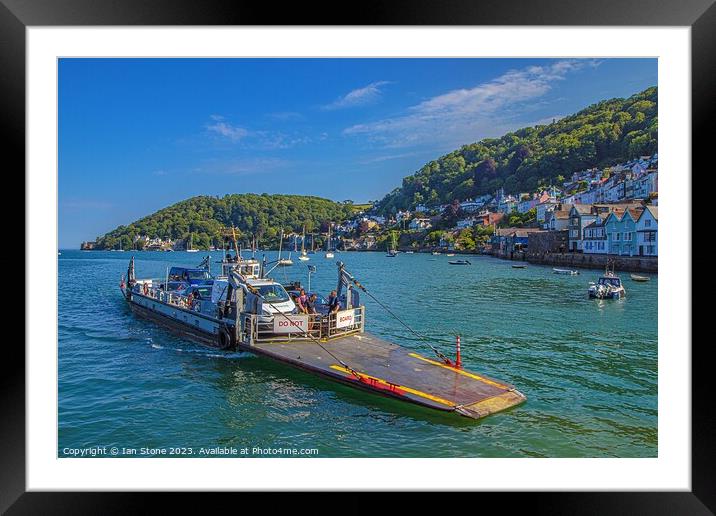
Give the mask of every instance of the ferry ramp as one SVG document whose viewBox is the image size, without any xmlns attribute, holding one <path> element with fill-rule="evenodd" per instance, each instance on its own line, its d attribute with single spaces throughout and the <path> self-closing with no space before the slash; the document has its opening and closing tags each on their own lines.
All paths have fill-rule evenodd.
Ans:
<svg viewBox="0 0 716 516">
<path fill-rule="evenodd" d="M 368 333 L 359 333 L 317 343 L 309 340 L 286 342 L 259 342 L 241 348 L 335 380 L 381 394 L 443 411 L 453 411 L 475 420 L 524 402 L 526 397 L 509 384 L 483 375 L 456 368 L 379 338 Z"/>
</svg>

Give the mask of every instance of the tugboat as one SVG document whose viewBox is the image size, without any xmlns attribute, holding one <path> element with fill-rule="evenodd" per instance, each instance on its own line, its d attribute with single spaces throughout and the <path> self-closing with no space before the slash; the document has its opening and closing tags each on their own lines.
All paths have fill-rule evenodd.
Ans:
<svg viewBox="0 0 716 516">
<path fill-rule="evenodd" d="M 365 332 L 365 307 L 360 302 L 360 293 L 368 295 L 398 320 L 396 316 L 346 270 L 343 262 L 338 262 L 337 307 L 328 302 L 329 312 L 299 313 L 284 286 L 269 278 L 266 260 L 243 259 L 235 243 L 236 257 L 229 251 L 222 263 L 221 276 L 211 276 L 207 257 L 202 264 L 201 283 L 189 284 L 161 279 L 136 279 L 133 256 L 120 284 L 122 294 L 133 312 L 162 325 L 174 332 L 205 345 L 224 350 L 246 351 L 359 389 L 437 410 L 456 413 L 476 420 L 524 402 L 527 398 L 514 387 L 506 383 L 464 370 L 460 356 L 460 340 L 457 336 L 455 360 L 448 358 L 426 337 L 406 325 L 410 331 L 421 338 L 437 356 L 433 359 Z"/>
<path fill-rule="evenodd" d="M 588 293 L 590 298 L 603 299 L 615 299 L 617 300 L 625 297 L 626 293 L 625 289 L 621 280 L 614 272 L 614 265 L 611 261 L 611 271 L 608 263 L 605 269 L 604 275 L 600 277 L 597 283 L 591 282 L 588 288 Z"/>
</svg>

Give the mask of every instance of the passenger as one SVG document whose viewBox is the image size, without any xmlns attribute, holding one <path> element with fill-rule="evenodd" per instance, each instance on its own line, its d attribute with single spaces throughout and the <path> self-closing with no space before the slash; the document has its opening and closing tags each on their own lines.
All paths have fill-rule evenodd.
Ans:
<svg viewBox="0 0 716 516">
<path fill-rule="evenodd" d="M 308 298 L 306 305 L 307 311 L 307 313 L 311 314 L 315 314 L 317 313 L 316 306 L 317 295 L 313 292 Z"/>
<path fill-rule="evenodd" d="M 296 299 L 300 313 L 309 313 L 308 310 L 307 303 L 308 305 L 308 297 L 306 294 L 304 289 L 301 289 L 299 295 Z"/>
<path fill-rule="evenodd" d="M 329 296 L 328 305 L 329 313 L 335 313 L 340 310 L 340 302 L 337 295 L 337 290 L 332 290 Z"/>
</svg>

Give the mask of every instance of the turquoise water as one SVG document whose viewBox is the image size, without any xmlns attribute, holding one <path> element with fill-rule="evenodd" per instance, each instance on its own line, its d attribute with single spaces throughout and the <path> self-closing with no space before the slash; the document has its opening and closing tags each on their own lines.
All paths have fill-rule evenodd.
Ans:
<svg viewBox="0 0 716 516">
<path fill-rule="evenodd" d="M 595 281 L 599 272 L 584 270 L 580 276 L 554 275 L 549 267 L 512 268 L 510 262 L 484 257 L 469 257 L 473 266 L 449 266 L 447 257 L 417 254 L 386 258 L 383 253 L 336 253 L 367 288 L 401 314 L 417 331 L 446 341 L 437 345 L 452 357 L 454 333 L 461 333 L 464 368 L 512 383 L 529 398 L 526 403 L 478 422 L 358 391 L 247 353 L 224 353 L 182 340 L 150 322 L 133 317 L 117 289 L 120 278 L 132 253 L 63 251 L 59 259 L 59 431 L 58 456 L 70 456 L 74 449 L 95 447 L 156 448 L 179 453 L 214 447 L 317 449 L 318 457 L 657 457 L 657 275 L 646 283 L 635 283 L 623 272 L 628 297 L 618 301 L 589 300 L 586 293 L 588 281 Z M 366 297 L 367 331 L 430 355 L 430 350 Z M 169 264 L 196 265 L 206 253 L 136 252 L 137 277 L 163 277 Z M 307 263 L 318 266 L 311 285 L 325 294 L 336 285 L 336 263 L 317 254 Z M 273 275 L 280 280 L 300 279 L 306 285 L 306 264 L 298 263 Z"/>
</svg>

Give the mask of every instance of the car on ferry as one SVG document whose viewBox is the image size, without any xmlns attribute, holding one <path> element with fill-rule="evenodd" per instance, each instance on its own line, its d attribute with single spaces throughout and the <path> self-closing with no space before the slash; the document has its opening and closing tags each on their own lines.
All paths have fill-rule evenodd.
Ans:
<svg viewBox="0 0 716 516">
<path fill-rule="evenodd" d="M 167 290 L 183 290 L 188 287 L 204 285 L 211 285 L 213 282 L 213 278 L 206 269 L 178 267 L 171 267 L 168 276 L 168 286 Z"/>
<path fill-rule="evenodd" d="M 272 316 L 277 313 L 292 314 L 297 312 L 297 308 L 290 295 L 282 285 L 270 279 L 260 279 L 248 279 L 246 282 L 250 287 L 255 288 L 265 301 L 262 305 L 264 316 Z M 217 278 L 212 285 L 211 299 L 212 303 L 217 304 L 225 302 L 229 283 L 227 279 Z M 261 322 L 269 322 L 272 318 Z"/>
</svg>

